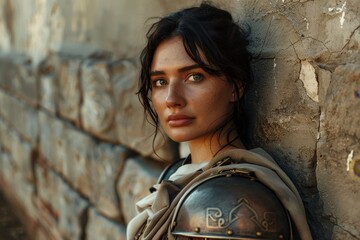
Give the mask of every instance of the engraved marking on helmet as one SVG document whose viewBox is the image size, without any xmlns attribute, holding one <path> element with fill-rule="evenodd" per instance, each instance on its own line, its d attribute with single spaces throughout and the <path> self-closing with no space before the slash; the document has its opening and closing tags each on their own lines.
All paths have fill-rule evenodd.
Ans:
<svg viewBox="0 0 360 240">
<path fill-rule="evenodd" d="M 264 221 L 260 222 L 257 212 L 251 207 L 247 199 L 241 198 L 238 203 L 229 213 L 227 222 L 223 216 L 224 215 L 222 209 L 215 207 L 210 207 L 206 209 L 206 226 L 209 228 L 228 228 L 231 224 L 239 219 L 239 216 L 237 216 L 236 211 L 241 208 L 245 208 L 249 210 L 252 214 L 251 220 L 258 226 L 264 230 L 269 231 L 269 228 L 274 227 L 275 223 L 275 213 L 269 212 L 263 212 Z"/>
<path fill-rule="evenodd" d="M 225 218 L 221 218 L 223 214 L 222 210 L 219 208 L 207 208 L 206 211 L 206 219 L 207 219 L 206 223 L 208 228 L 220 228 L 224 227 L 225 222 Z"/>
</svg>

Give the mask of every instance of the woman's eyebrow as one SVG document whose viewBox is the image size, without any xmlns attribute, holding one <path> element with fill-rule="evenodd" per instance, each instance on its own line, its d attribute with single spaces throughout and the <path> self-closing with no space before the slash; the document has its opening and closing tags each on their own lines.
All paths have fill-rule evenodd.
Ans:
<svg viewBox="0 0 360 240">
<path fill-rule="evenodd" d="M 186 66 L 179 69 L 178 72 L 184 72 L 194 69 L 201 68 L 199 64 L 195 64 L 187 66 Z"/>
<path fill-rule="evenodd" d="M 154 76 L 163 75 L 166 73 L 164 71 L 160 71 L 154 70 L 156 71 L 151 71 L 150 74 L 150 76 Z"/>
<path fill-rule="evenodd" d="M 193 69 L 201 68 L 199 64 L 195 64 L 191 65 L 182 67 L 177 70 L 179 72 L 186 72 Z M 150 72 L 150 76 L 154 76 L 165 75 L 165 71 L 159 70 L 155 70 Z"/>
</svg>

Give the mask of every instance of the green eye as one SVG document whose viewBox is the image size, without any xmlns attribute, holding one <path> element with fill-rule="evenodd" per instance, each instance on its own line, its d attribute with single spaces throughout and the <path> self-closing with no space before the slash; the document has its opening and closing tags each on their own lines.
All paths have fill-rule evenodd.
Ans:
<svg viewBox="0 0 360 240">
<path fill-rule="evenodd" d="M 154 84 L 156 87 L 160 87 L 166 85 L 166 81 L 163 79 L 159 79 L 154 81 Z"/>
<path fill-rule="evenodd" d="M 189 79 L 189 80 L 196 81 L 200 81 L 204 79 L 202 78 L 204 78 L 202 74 L 192 74 Z"/>
</svg>

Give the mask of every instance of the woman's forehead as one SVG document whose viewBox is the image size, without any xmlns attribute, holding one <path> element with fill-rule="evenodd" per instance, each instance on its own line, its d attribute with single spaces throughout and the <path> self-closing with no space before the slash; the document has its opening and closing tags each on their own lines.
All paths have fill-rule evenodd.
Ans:
<svg viewBox="0 0 360 240">
<path fill-rule="evenodd" d="M 160 43 L 156 49 L 154 53 L 154 58 L 153 56 L 151 67 L 151 71 L 155 71 L 164 70 L 167 68 L 179 68 L 196 64 L 196 63 L 189 55 L 186 51 L 184 45 L 182 37 L 178 36 L 173 37 L 165 40 Z M 199 51 L 200 57 L 204 59 L 203 57 L 202 51 Z"/>
</svg>

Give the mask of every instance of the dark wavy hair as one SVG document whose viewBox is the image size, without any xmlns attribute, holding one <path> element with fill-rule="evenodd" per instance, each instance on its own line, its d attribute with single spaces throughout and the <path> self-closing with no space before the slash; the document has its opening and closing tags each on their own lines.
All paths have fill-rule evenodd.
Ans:
<svg viewBox="0 0 360 240">
<path fill-rule="evenodd" d="M 141 68 L 138 96 L 144 108 L 146 116 L 150 116 L 155 128 L 155 138 L 159 128 L 159 123 L 158 116 L 152 107 L 150 98 L 151 88 L 150 74 L 153 57 L 158 45 L 163 41 L 172 37 L 179 36 L 183 39 L 183 44 L 188 55 L 203 69 L 210 74 L 221 76 L 225 76 L 226 80 L 233 84 L 236 90 L 238 100 L 234 106 L 233 112 L 219 129 L 222 131 L 229 123 L 233 124 L 230 129 L 236 129 L 238 134 L 236 138 L 230 140 L 230 130 L 227 134 L 228 142 L 224 147 L 230 144 L 238 138 L 245 144 L 246 131 L 245 118 L 243 108 L 243 101 L 240 95 L 240 88 L 246 89 L 250 82 L 251 78 L 250 62 L 251 57 L 246 48 L 248 44 L 246 38 L 250 29 L 245 30 L 240 27 L 233 19 L 230 13 L 224 10 L 218 8 L 207 2 L 203 2 L 200 6 L 188 8 L 173 13 L 160 19 L 151 26 L 147 33 L 147 44 L 140 54 Z M 200 57 L 202 52 L 206 59 Z"/>
</svg>

